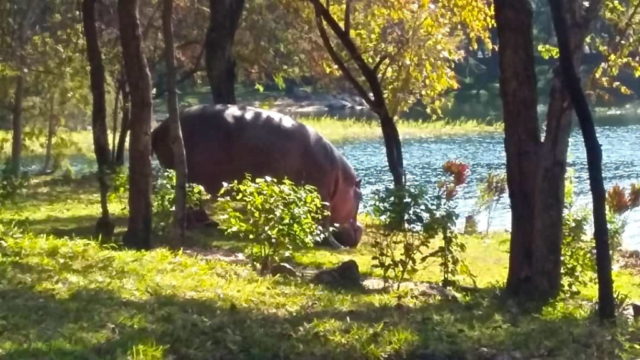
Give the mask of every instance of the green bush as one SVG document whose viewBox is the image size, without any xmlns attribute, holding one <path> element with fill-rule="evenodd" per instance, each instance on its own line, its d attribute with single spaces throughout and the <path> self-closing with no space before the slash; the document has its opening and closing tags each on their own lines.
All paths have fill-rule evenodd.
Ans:
<svg viewBox="0 0 640 360">
<path fill-rule="evenodd" d="M 235 181 L 230 184 L 225 184 L 216 205 L 217 221 L 227 234 L 236 235 L 250 243 L 249 256 L 254 266 L 258 263 L 263 273 L 269 269 L 284 251 L 289 251 L 295 248 L 308 247 L 321 240 L 327 234 L 319 224 L 322 219 L 328 215 L 327 204 L 322 202 L 316 188 L 309 185 L 297 186 L 287 179 L 280 181 L 267 177 L 253 180 L 248 176 L 242 181 Z"/>
<path fill-rule="evenodd" d="M 567 172 L 565 183 L 565 206 L 563 218 L 562 268 L 561 266 L 562 282 L 561 292 L 567 296 L 579 295 L 580 289 L 595 281 L 595 274 L 596 268 L 594 254 L 594 242 L 592 237 L 588 233 L 591 226 L 591 219 L 592 213 L 588 207 L 576 207 L 574 199 L 573 171 L 570 168 Z"/>
<path fill-rule="evenodd" d="M 505 173 L 497 174 L 493 172 L 489 172 L 486 178 L 480 184 L 478 189 L 479 193 L 479 197 L 477 201 L 476 206 L 479 211 L 487 211 L 487 221 L 486 234 L 489 233 L 493 212 L 499 203 L 507 192 L 507 179 Z"/>
<path fill-rule="evenodd" d="M 169 228 L 172 220 L 175 207 L 176 172 L 172 170 L 162 169 L 156 169 L 153 184 L 153 196 L 152 201 L 153 207 L 155 228 L 161 233 L 166 232 Z M 195 209 L 201 207 L 203 202 L 211 198 L 201 185 L 187 183 L 187 193 L 186 204 L 187 208 Z"/>
<path fill-rule="evenodd" d="M 372 214 L 379 222 L 379 230 L 374 230 L 372 246 L 375 253 L 372 258 L 374 262 L 373 267 L 381 270 L 386 285 L 391 279 L 399 285 L 405 278 L 418 270 L 418 266 L 430 259 L 438 259 L 444 287 L 456 284 L 461 276 L 466 276 L 474 280 L 473 275 L 461 256 L 466 249 L 465 244 L 459 241 L 456 227 L 457 214 L 454 201 L 459 187 L 465 183 L 469 165 L 449 160 L 443 167 L 443 171 L 447 176 L 438 182 L 437 191 L 430 195 L 423 186 L 405 187 L 400 189 L 390 188 L 374 193 Z M 441 241 L 433 250 L 432 246 L 437 238 Z"/>
</svg>

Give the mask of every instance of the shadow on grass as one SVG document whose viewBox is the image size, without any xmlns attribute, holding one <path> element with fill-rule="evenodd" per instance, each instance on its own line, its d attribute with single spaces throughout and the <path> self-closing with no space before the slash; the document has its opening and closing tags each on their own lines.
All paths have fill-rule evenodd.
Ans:
<svg viewBox="0 0 640 360">
<path fill-rule="evenodd" d="M 63 299 L 32 287 L 55 275 L 51 270 L 13 261 L 0 262 L 0 345 L 4 359 L 106 359 L 130 357 L 149 359 L 172 357 L 176 359 L 353 359 L 376 358 L 407 359 L 466 359 L 480 347 L 504 350 L 518 350 L 527 355 L 560 358 L 567 354 L 575 354 L 575 358 L 608 358 L 604 352 L 610 341 L 586 320 L 567 318 L 548 320 L 536 316 L 525 320 L 501 300 L 488 294 L 495 292 L 490 289 L 468 302 L 447 302 L 425 303 L 418 307 L 369 305 L 359 308 L 310 306 L 281 316 L 268 309 L 237 306 L 223 296 L 211 299 L 193 299 L 151 292 L 146 300 L 132 301 L 109 290 L 97 288 L 81 288 Z M 285 283 L 275 285 L 274 295 L 279 292 Z"/>
</svg>

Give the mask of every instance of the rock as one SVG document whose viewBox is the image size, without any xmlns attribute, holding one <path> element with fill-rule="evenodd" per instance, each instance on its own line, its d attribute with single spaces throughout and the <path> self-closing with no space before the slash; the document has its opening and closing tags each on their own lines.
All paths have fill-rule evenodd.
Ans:
<svg viewBox="0 0 640 360">
<path fill-rule="evenodd" d="M 419 295 L 427 297 L 438 297 L 444 299 L 456 301 L 457 299 L 456 295 L 450 290 L 441 286 L 433 284 L 426 284 L 421 286 L 421 290 L 419 293 Z"/>
<path fill-rule="evenodd" d="M 633 312 L 633 316 L 635 320 L 640 319 L 640 303 L 632 303 L 631 306 Z"/>
<path fill-rule="evenodd" d="M 311 280 L 313 283 L 344 288 L 362 288 L 361 279 L 358 264 L 353 260 L 349 260 L 342 263 L 338 266 L 332 269 L 322 270 L 316 273 Z"/>
<path fill-rule="evenodd" d="M 475 359 L 482 360 L 492 360 L 496 353 L 496 351 L 482 347 L 476 351 L 476 355 Z"/>
<path fill-rule="evenodd" d="M 270 272 L 272 276 L 294 277 L 298 277 L 299 275 L 295 269 L 291 266 L 288 264 L 284 263 L 280 263 L 271 267 L 271 271 Z"/>
</svg>

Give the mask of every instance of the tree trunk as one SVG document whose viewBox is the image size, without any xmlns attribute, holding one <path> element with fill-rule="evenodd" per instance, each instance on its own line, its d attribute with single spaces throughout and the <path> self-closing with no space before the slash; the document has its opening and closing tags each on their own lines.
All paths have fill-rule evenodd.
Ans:
<svg viewBox="0 0 640 360">
<path fill-rule="evenodd" d="M 560 53 L 560 63 L 564 80 L 579 120 L 586 149 L 589 175 L 589 179 L 593 202 L 594 234 L 596 245 L 596 257 L 599 291 L 599 315 L 602 320 L 610 320 L 615 319 L 615 303 L 613 293 L 613 284 L 611 270 L 611 261 L 609 249 L 609 240 L 606 213 L 606 194 L 602 174 L 602 150 L 597 138 L 595 127 L 587 100 L 581 86 L 579 77 L 575 69 L 569 32 L 563 12 L 563 2 L 559 0 L 549 0 Z"/>
<path fill-rule="evenodd" d="M 561 286 L 561 278 L 564 204 L 565 200 L 565 179 L 567 163 L 567 158 L 572 121 L 571 112 L 571 99 L 564 84 L 560 67 L 557 67 L 554 72 L 546 121 L 546 131 L 541 155 L 538 204 L 537 242 L 534 254 L 534 270 L 537 289 L 553 297 L 559 293 Z M 582 0 L 569 0 L 564 3 L 565 14 L 567 14 L 568 32 L 574 67 L 579 70 L 582 59 L 584 43 L 594 11 L 600 7 L 599 1 L 591 1 L 589 7 L 594 7 L 584 15 Z"/>
<path fill-rule="evenodd" d="M 112 143 L 111 156 L 111 162 L 115 164 L 117 146 L 116 145 L 117 141 L 118 127 L 118 117 L 120 106 L 120 96 L 122 92 L 123 84 L 124 79 L 121 73 L 117 82 L 115 94 L 116 96 L 114 102 L 113 115 L 112 134 L 112 138 L 111 145 Z"/>
<path fill-rule="evenodd" d="M 213 98 L 213 102 L 217 104 L 236 104 L 234 87 L 236 78 L 236 64 L 233 53 L 233 45 L 235 33 L 238 28 L 244 5 L 244 0 L 210 0 L 210 21 L 207 34 L 205 58 L 207 74 Z"/>
<path fill-rule="evenodd" d="M 187 172 L 186 157 L 182 135 L 180 122 L 176 84 L 177 78 L 175 60 L 173 31 L 172 20 L 173 0 L 164 0 L 163 19 L 163 30 L 165 46 L 165 59 L 167 71 L 167 79 L 168 101 L 169 119 L 171 127 L 171 134 L 170 138 L 172 150 L 174 155 L 174 166 L 176 174 L 175 203 L 175 210 L 173 222 L 172 239 L 172 244 L 177 246 L 184 244 L 186 221 L 186 184 Z"/>
<path fill-rule="evenodd" d="M 131 98 L 129 161 L 129 215 L 128 228 L 123 240 L 125 246 L 138 249 L 150 249 L 151 245 L 152 215 L 151 192 L 152 175 L 151 166 L 151 146 L 150 137 L 152 110 L 151 89 L 151 81 L 147 63 L 142 50 L 142 40 L 138 15 L 139 0 L 118 0 L 118 11 L 120 26 L 120 35 L 127 80 Z"/>
<path fill-rule="evenodd" d="M 394 182 L 394 187 L 399 188 L 403 187 L 405 183 L 401 142 L 398 130 L 393 119 L 386 110 L 378 117 L 380 118 L 388 165 Z"/>
<path fill-rule="evenodd" d="M 503 105 L 505 129 L 505 145 L 507 165 L 507 181 L 512 213 L 512 228 L 510 249 L 509 272 L 507 282 L 507 289 L 512 295 L 529 297 L 545 295 L 534 293 L 530 285 L 532 280 L 533 254 L 532 247 L 534 243 L 537 215 L 535 210 L 540 146 L 540 133 L 537 115 L 537 87 L 534 63 L 532 20 L 533 12 L 529 0 L 497 0 L 494 2 L 499 42 L 500 89 Z"/>
<path fill-rule="evenodd" d="M 92 120 L 92 130 L 93 134 L 94 150 L 98 166 L 98 181 L 100 189 L 101 207 L 101 217 L 96 224 L 96 232 L 98 236 L 109 238 L 113 235 L 114 226 L 110 219 L 108 204 L 108 183 L 106 177 L 106 171 L 110 164 L 110 156 L 106 117 L 105 82 L 105 72 L 98 38 L 95 15 L 95 0 L 83 0 L 82 6 L 83 20 L 83 24 L 87 47 L 87 55 L 90 67 L 90 82 L 93 99 Z"/>
<path fill-rule="evenodd" d="M 16 83 L 16 87 L 14 97 L 14 102 L 12 112 L 13 119 L 12 124 L 12 142 L 11 165 L 11 173 L 14 175 L 19 175 L 21 166 L 22 140 L 23 126 L 22 121 L 23 105 L 25 81 L 25 75 L 20 68 L 20 74 L 17 78 Z"/>
<path fill-rule="evenodd" d="M 124 158 L 126 143 L 129 131 L 130 115 L 130 94 L 125 83 L 122 89 L 122 114 L 120 130 L 115 158 L 115 166 L 120 167 L 124 165 Z"/>
<path fill-rule="evenodd" d="M 48 173 L 51 164 L 52 154 L 52 145 L 55 134 L 54 110 L 55 104 L 55 94 L 51 94 L 50 103 L 48 125 L 48 132 L 46 145 L 46 149 L 45 160 L 41 173 L 44 174 Z"/>
</svg>

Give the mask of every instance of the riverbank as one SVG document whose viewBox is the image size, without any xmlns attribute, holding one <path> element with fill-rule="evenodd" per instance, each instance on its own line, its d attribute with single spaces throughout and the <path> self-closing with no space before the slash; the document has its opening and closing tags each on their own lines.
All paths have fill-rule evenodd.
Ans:
<svg viewBox="0 0 640 360">
<path fill-rule="evenodd" d="M 497 292 L 506 277 L 506 234 L 495 234 L 490 237 L 461 237 L 468 248 L 465 258 L 476 276 L 479 288 L 469 293 L 454 292 L 455 300 L 411 288 L 388 292 L 378 290 L 348 291 L 310 284 L 308 276 L 292 279 L 257 275 L 237 253 L 247 245 L 207 228 L 190 232 L 186 250 L 178 253 L 160 249 L 144 252 L 124 250 L 111 243 L 90 239 L 100 206 L 93 177 L 71 180 L 43 177 L 33 181 L 14 203 L 3 208 L 0 218 L 3 227 L 0 248 L 0 332 L 0 351 L 5 359 L 42 358 L 174 358 L 209 359 L 213 353 L 220 359 L 414 359 L 437 358 L 441 359 L 594 358 L 612 358 L 623 352 L 632 357 L 640 355 L 631 344 L 639 342 L 640 324 L 619 320 L 617 328 L 600 328 L 594 314 L 595 289 L 591 285 L 579 298 L 560 300 L 531 315 L 502 300 Z M 310 249 L 294 253 L 291 263 L 303 273 L 312 273 L 352 258 L 358 263 L 362 274 L 370 279 L 378 274 L 371 267 L 369 239 L 366 235 L 360 248 L 353 250 Z M 640 298 L 640 280 L 626 269 L 614 272 L 616 289 L 636 300 Z M 126 225 L 124 204 L 116 200 L 110 205 L 117 224 L 116 233 L 121 235 Z M 428 264 L 413 277 L 417 281 L 437 281 L 436 264 Z M 10 231 L 5 227 L 14 222 L 25 231 Z"/>
</svg>

